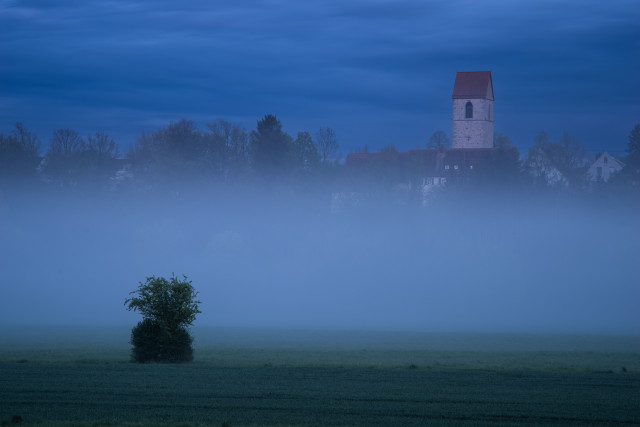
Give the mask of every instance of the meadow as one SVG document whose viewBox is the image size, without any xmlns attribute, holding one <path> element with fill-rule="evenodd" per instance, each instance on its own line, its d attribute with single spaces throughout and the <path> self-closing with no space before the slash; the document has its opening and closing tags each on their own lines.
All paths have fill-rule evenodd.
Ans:
<svg viewBox="0 0 640 427">
<path fill-rule="evenodd" d="M 134 364 L 128 361 L 127 328 L 90 328 L 80 329 L 30 328 L 3 330 L 0 335 L 0 422 L 8 424 L 19 415 L 23 425 L 436 425 L 629 425 L 640 424 L 640 337 L 491 334 L 434 334 L 413 332 L 339 332 L 231 329 L 195 329 L 195 362 L 188 364 Z"/>
</svg>

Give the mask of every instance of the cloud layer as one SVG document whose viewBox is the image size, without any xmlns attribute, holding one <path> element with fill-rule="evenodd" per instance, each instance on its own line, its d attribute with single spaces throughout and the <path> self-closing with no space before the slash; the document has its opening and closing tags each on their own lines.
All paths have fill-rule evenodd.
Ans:
<svg viewBox="0 0 640 427">
<path fill-rule="evenodd" d="M 55 128 L 70 127 L 85 133 L 103 128 L 117 137 L 121 145 L 129 144 L 138 133 L 186 116 L 203 124 L 218 117 L 241 122 L 251 129 L 266 112 L 278 115 L 289 133 L 329 126 L 336 129 L 345 153 L 365 143 L 374 148 L 394 142 L 402 150 L 424 144 L 435 130 L 450 132 L 450 97 L 456 70 L 493 70 L 496 95 L 496 130 L 509 134 L 522 148 L 531 144 L 534 134 L 545 129 L 553 135 L 568 130 L 593 150 L 623 150 L 627 134 L 640 116 L 639 83 L 633 71 L 639 67 L 640 8 L 635 1 L 502 2 L 442 1 L 360 1 L 297 2 L 291 1 L 232 1 L 89 1 L 6 1 L 0 4 L 3 43 L 0 47 L 0 131 L 5 132 L 17 119 L 38 132 L 45 142 Z"/>
</svg>

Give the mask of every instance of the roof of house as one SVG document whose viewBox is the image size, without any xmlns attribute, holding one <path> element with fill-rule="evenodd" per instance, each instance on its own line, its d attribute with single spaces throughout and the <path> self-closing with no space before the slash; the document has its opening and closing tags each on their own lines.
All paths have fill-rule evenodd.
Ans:
<svg viewBox="0 0 640 427">
<path fill-rule="evenodd" d="M 518 152 L 515 147 L 507 147 L 503 148 L 476 148 L 418 149 L 395 153 L 349 153 L 346 160 L 347 168 L 351 170 L 363 169 L 375 164 L 387 166 L 395 164 L 402 169 L 407 169 L 410 165 L 420 166 L 423 173 L 427 176 L 442 176 L 443 172 L 457 166 L 467 169 L 472 165 L 480 165 L 494 162 L 498 156 L 509 156 L 517 160 Z M 451 167 L 445 169 L 447 165 Z"/>
<path fill-rule="evenodd" d="M 596 176 L 596 167 L 604 167 L 605 165 L 610 168 L 612 168 L 616 171 L 620 171 L 622 169 L 626 166 L 625 164 L 608 153 L 606 151 L 597 157 L 597 158 L 588 168 L 587 173 L 593 175 L 591 176 Z M 608 160 L 605 164 L 605 158 Z"/>
<path fill-rule="evenodd" d="M 592 167 L 597 165 L 600 166 L 604 163 L 604 159 L 607 158 L 611 160 L 611 164 L 607 164 L 611 167 L 611 166 L 616 168 L 621 169 L 625 166 L 625 164 L 608 153 L 604 152 L 604 153 L 600 154 L 590 167 Z"/>
<path fill-rule="evenodd" d="M 476 72 L 458 72 L 456 75 L 452 98 L 478 98 L 494 100 L 491 72 L 489 71 L 480 71 Z"/>
</svg>

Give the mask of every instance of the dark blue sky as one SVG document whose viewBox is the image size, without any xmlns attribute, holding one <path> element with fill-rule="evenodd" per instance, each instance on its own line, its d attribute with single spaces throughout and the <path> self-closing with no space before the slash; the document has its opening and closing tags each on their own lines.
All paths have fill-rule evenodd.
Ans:
<svg viewBox="0 0 640 427">
<path fill-rule="evenodd" d="M 554 140 L 567 130 L 593 152 L 606 150 L 622 156 L 630 129 L 640 121 L 640 4 L 637 0 L 503 1 L 333 0 L 306 2 L 292 0 L 208 1 L 87 0 L 39 1 L 0 0 L 0 132 L 7 133 L 15 121 L 21 121 L 47 144 L 53 129 L 70 127 L 84 135 L 103 128 L 125 149 L 141 131 L 155 129 L 186 116 L 204 129 L 205 123 L 221 118 L 255 128 L 256 121 L 269 112 L 278 116 L 289 134 L 329 126 L 336 130 L 343 154 L 367 143 L 372 150 L 393 142 L 401 150 L 424 146 L 432 132 L 442 130 L 451 135 L 451 94 L 456 71 L 492 70 L 496 100 L 496 131 L 508 134 L 524 153 L 537 133 L 545 129 Z"/>
</svg>

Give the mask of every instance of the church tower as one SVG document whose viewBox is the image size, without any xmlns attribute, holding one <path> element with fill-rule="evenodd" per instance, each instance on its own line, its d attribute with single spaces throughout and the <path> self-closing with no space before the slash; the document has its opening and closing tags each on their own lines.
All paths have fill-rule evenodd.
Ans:
<svg viewBox="0 0 640 427">
<path fill-rule="evenodd" d="M 493 148 L 494 129 L 493 108 L 494 98 L 491 71 L 482 71 L 478 72 L 457 72 L 452 96 L 453 102 L 453 115 L 452 148 Z"/>
</svg>

